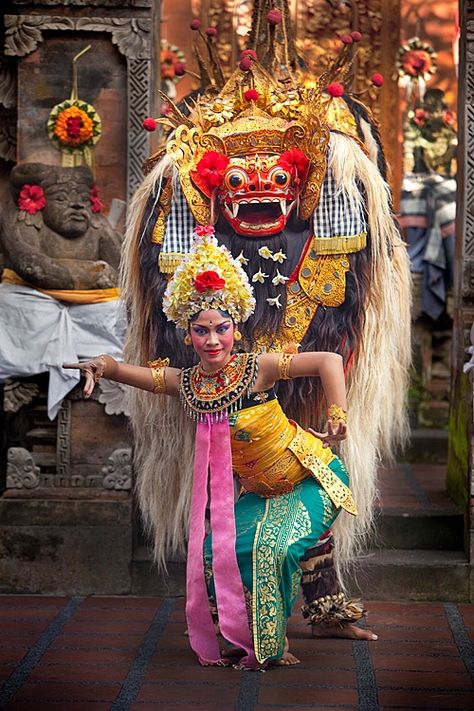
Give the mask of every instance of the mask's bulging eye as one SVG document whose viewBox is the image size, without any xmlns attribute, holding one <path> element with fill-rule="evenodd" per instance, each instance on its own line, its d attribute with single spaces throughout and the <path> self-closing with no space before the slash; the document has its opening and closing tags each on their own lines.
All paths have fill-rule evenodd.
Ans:
<svg viewBox="0 0 474 711">
<path fill-rule="evenodd" d="M 226 174 L 225 179 L 225 184 L 228 189 L 232 191 L 235 191 L 243 188 L 247 180 L 247 177 L 243 171 L 239 169 L 232 169 Z"/>
<path fill-rule="evenodd" d="M 270 172 L 269 177 L 275 185 L 281 188 L 284 188 L 288 186 L 291 178 L 289 174 L 281 168 L 277 167 Z"/>
</svg>

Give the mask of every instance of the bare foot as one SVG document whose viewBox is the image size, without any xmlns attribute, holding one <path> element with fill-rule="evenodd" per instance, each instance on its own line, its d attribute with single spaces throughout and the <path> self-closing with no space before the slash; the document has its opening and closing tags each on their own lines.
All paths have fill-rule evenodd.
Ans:
<svg viewBox="0 0 474 711">
<path fill-rule="evenodd" d="M 312 625 L 312 636 L 315 638 L 331 638 L 333 637 L 357 640 L 374 641 L 378 640 L 378 636 L 368 629 L 362 628 L 355 624 L 347 624 L 342 626 L 337 623 L 317 623 Z"/>
<path fill-rule="evenodd" d="M 299 659 L 289 652 L 289 641 L 287 637 L 285 637 L 285 641 L 284 652 L 281 658 L 270 663 L 274 666 L 290 666 L 295 665 L 300 663 Z"/>
</svg>

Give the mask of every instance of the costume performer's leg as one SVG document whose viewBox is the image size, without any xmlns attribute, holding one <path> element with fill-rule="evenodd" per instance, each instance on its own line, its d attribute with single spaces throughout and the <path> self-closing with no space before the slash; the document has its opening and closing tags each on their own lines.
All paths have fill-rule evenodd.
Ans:
<svg viewBox="0 0 474 711">
<path fill-rule="evenodd" d="M 303 572 L 301 578 L 301 585 L 304 603 L 302 610 L 303 617 L 307 618 L 312 625 L 338 625 L 342 627 L 356 622 L 365 616 L 365 611 L 360 601 L 348 599 L 342 590 L 336 574 L 333 555 L 334 546 L 332 533 L 329 529 L 321 537 L 315 546 L 308 549 L 300 562 Z"/>
<path fill-rule="evenodd" d="M 301 573 L 300 561 L 306 550 L 315 546 L 323 533 L 332 524 L 338 513 L 327 494 L 312 477 L 308 477 L 289 493 L 266 499 L 251 493 L 244 494 L 235 505 L 235 512 L 237 533 L 236 544 L 237 556 L 243 583 L 249 602 L 249 621 L 252 629 L 256 658 L 262 663 L 281 658 L 284 652 L 286 624 L 298 596 Z M 205 545 L 205 559 L 208 578 L 211 606 L 215 606 L 212 572 L 211 536 L 207 537 Z M 347 474 L 339 459 L 335 458 L 329 465 L 347 485 L 348 479 Z"/>
</svg>

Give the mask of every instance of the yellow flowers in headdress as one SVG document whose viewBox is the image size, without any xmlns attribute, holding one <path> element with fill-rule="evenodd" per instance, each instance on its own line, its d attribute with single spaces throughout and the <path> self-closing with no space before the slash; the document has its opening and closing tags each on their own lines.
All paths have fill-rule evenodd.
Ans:
<svg viewBox="0 0 474 711">
<path fill-rule="evenodd" d="M 252 287 L 239 261 L 233 258 L 225 246 L 219 245 L 214 235 L 214 228 L 209 225 L 196 227 L 194 232 L 195 238 L 192 248 L 180 264 L 165 291 L 163 302 L 163 310 L 169 320 L 174 322 L 180 328 L 187 329 L 190 318 L 202 310 L 217 309 L 227 312 L 236 323 L 245 322 L 253 312 L 255 305 Z"/>
</svg>

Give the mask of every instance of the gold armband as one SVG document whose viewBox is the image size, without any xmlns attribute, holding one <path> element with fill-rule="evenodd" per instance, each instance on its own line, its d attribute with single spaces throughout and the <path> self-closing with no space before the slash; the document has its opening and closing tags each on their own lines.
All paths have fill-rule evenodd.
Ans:
<svg viewBox="0 0 474 711">
<path fill-rule="evenodd" d="M 166 392 L 165 369 L 169 364 L 169 358 L 161 359 L 159 358 L 153 361 L 148 361 L 148 366 L 150 367 L 154 385 L 153 389 L 153 393 L 157 394 Z"/>
<path fill-rule="evenodd" d="M 281 352 L 278 363 L 278 379 L 283 380 L 287 380 L 291 379 L 290 372 L 291 362 L 295 354 L 291 353 Z"/>
<path fill-rule="evenodd" d="M 333 404 L 329 406 L 327 411 L 328 417 L 333 423 L 347 423 L 347 411 L 337 405 Z"/>
</svg>

